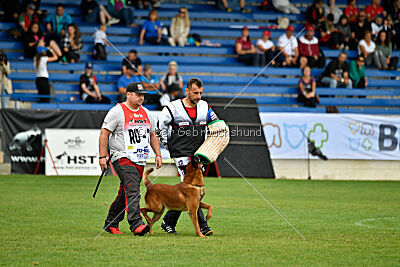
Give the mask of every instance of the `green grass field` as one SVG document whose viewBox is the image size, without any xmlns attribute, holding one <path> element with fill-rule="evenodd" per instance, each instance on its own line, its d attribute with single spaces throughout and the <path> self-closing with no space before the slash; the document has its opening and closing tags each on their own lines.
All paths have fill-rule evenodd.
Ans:
<svg viewBox="0 0 400 267">
<path fill-rule="evenodd" d="M 272 210 L 264 200 L 242 179 L 224 179 L 206 178 L 206 195 L 203 201 L 214 206 L 213 216 L 209 222 L 215 234 L 206 240 L 196 237 L 189 217 L 186 213 L 182 215 L 177 228 L 179 235 L 170 236 L 161 230 L 160 221 L 156 223 L 153 236 L 135 237 L 129 232 L 126 220 L 121 223 L 120 228 L 124 235 L 114 236 L 104 232 L 99 238 L 94 239 L 101 231 L 109 205 L 116 196 L 119 180 L 115 177 L 105 177 L 95 200 L 91 197 L 97 181 L 97 177 L 55 177 L 12 175 L 0 177 L 1 222 L 0 233 L 0 265 L 162 265 L 166 266 L 177 265 L 211 266 L 232 265 L 371 265 L 400 265 L 400 182 L 361 182 L 273 180 L 251 179 L 253 185 L 305 235 L 305 241 Z M 175 184 L 179 178 L 159 178 L 156 182 Z"/>
</svg>

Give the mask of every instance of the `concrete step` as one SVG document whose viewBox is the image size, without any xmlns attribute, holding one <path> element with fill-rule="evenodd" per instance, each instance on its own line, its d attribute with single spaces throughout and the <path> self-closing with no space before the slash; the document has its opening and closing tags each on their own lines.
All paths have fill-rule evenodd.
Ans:
<svg viewBox="0 0 400 267">
<path fill-rule="evenodd" d="M 3 164 L 4 162 L 4 152 L 2 151 L 0 151 L 0 164 Z"/>
<path fill-rule="evenodd" d="M 10 175 L 11 173 L 11 164 L 9 163 L 3 163 L 1 164 L 0 165 L 0 175 Z"/>
</svg>

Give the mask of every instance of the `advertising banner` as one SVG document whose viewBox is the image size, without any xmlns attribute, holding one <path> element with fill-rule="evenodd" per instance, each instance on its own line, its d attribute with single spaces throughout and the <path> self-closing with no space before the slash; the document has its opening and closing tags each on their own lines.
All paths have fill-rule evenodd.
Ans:
<svg viewBox="0 0 400 267">
<path fill-rule="evenodd" d="M 260 113 L 260 115 L 266 139 L 272 159 L 307 159 L 307 137 L 314 142 L 316 146 L 330 159 L 353 159 L 376 160 L 400 160 L 400 117 L 391 117 L 351 114 L 320 114 L 298 113 Z"/>
</svg>

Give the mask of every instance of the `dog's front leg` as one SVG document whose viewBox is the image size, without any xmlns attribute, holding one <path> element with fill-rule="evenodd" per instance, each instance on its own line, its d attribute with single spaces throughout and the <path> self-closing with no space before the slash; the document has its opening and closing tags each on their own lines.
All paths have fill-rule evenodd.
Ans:
<svg viewBox="0 0 400 267">
<path fill-rule="evenodd" d="M 195 208 L 190 209 L 189 207 L 188 213 L 191 219 L 195 229 L 197 235 L 202 238 L 206 238 L 206 236 L 205 236 L 201 233 L 198 221 L 197 210 L 199 209 Z"/>
</svg>

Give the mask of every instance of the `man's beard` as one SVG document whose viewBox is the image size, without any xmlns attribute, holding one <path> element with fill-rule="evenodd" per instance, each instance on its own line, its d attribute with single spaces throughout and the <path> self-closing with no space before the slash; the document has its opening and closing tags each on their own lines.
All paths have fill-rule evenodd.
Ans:
<svg viewBox="0 0 400 267">
<path fill-rule="evenodd" d="M 193 99 L 189 97 L 191 103 L 193 104 L 197 104 L 198 103 L 200 99 Z"/>
</svg>

